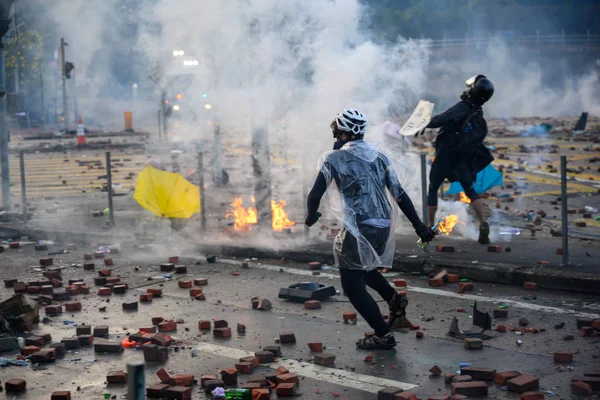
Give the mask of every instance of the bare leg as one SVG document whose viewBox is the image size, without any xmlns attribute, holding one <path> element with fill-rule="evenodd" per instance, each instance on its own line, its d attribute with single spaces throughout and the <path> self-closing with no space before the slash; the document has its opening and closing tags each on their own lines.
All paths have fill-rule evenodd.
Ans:
<svg viewBox="0 0 600 400">
<path fill-rule="evenodd" d="M 471 205 L 480 223 L 480 225 L 486 222 L 484 214 L 484 203 L 482 199 L 477 199 L 471 203 Z"/>
<path fill-rule="evenodd" d="M 428 206 L 428 227 L 430 227 L 430 228 L 434 226 L 436 222 L 436 218 L 437 206 Z"/>
</svg>

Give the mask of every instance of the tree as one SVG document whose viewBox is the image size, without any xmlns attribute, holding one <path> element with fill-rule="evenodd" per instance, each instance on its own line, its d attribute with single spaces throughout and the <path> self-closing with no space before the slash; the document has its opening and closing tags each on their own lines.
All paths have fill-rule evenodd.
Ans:
<svg viewBox="0 0 600 400">
<path fill-rule="evenodd" d="M 15 79 L 15 73 L 18 69 L 19 76 L 18 77 L 19 84 L 23 84 L 27 85 L 39 81 L 39 76 L 41 68 L 41 61 L 43 49 L 42 44 L 42 38 L 38 31 L 34 29 L 29 29 L 11 37 L 5 42 L 6 58 L 6 72 L 7 80 Z"/>
</svg>

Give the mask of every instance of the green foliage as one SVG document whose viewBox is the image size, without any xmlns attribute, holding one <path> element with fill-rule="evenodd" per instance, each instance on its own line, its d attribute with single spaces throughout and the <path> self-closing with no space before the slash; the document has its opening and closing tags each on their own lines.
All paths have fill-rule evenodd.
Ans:
<svg viewBox="0 0 600 400">
<path fill-rule="evenodd" d="M 18 38 L 16 35 L 12 37 L 5 42 L 5 63 L 7 79 L 14 79 L 15 68 L 18 64 L 19 81 L 22 85 L 39 80 L 40 66 L 43 51 L 42 44 L 42 38 L 38 31 L 34 29 L 19 32 Z"/>
</svg>

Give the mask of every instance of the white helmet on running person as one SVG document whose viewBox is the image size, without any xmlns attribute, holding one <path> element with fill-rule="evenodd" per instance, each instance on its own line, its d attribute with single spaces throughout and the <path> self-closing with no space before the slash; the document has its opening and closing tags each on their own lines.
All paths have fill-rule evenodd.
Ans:
<svg viewBox="0 0 600 400">
<path fill-rule="evenodd" d="M 345 109 L 337 115 L 336 119 L 335 119 L 339 130 L 352 133 L 358 135 L 364 135 L 366 130 L 367 121 L 365 116 L 361 113 L 355 109 L 349 108 L 350 109 Z"/>
</svg>

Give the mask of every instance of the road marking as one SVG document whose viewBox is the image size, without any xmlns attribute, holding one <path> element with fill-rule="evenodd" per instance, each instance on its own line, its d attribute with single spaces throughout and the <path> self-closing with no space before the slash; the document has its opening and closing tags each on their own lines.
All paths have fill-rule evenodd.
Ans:
<svg viewBox="0 0 600 400">
<path fill-rule="evenodd" d="M 566 315 L 571 315 L 583 318 L 587 318 L 596 319 L 600 318 L 600 314 L 588 313 L 558 307 L 546 306 L 523 302 L 506 298 L 490 297 L 467 294 L 460 294 L 439 289 L 417 287 L 409 286 L 406 290 L 414 292 L 454 298 L 465 300 L 470 300 L 497 303 L 501 303 L 505 305 L 511 305 L 515 307 L 536 311 L 549 312 Z M 284 267 L 262 264 L 254 264 L 252 267 L 279 272 L 280 270 L 283 272 L 303 276 L 313 276 L 311 271 L 301 270 L 293 268 Z M 322 273 L 316 277 L 332 278 L 339 279 L 339 275 L 328 273 Z M 239 265 L 239 261 L 232 260 L 220 259 L 219 261 L 225 263 Z M 393 274 L 386 274 L 386 277 L 401 275 L 392 273 Z"/>
<path fill-rule="evenodd" d="M 383 388 L 391 386 L 399 387 L 404 390 L 410 390 L 418 386 L 413 384 L 381 378 L 373 376 L 361 374 L 335 368 L 329 368 L 305 362 L 301 362 L 290 359 L 285 359 L 277 362 L 265 365 L 270 368 L 276 369 L 280 366 L 284 366 L 297 375 L 329 383 L 331 383 L 360 390 L 367 392 L 376 393 Z M 238 360 L 243 357 L 254 356 L 254 352 L 222 346 L 210 343 L 201 343 L 196 346 L 197 350 L 219 356 Z"/>
</svg>

